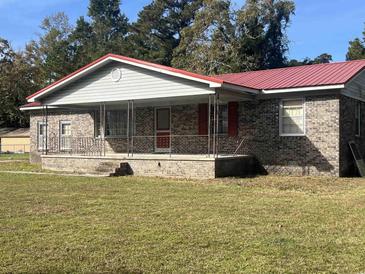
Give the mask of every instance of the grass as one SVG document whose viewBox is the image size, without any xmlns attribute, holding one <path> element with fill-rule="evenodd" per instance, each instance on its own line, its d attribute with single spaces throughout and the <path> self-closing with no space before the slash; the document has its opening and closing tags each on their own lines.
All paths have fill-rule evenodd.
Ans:
<svg viewBox="0 0 365 274">
<path fill-rule="evenodd" d="M 13 161 L 1 162 L 1 159 L 0 162 L 0 172 L 3 171 L 13 171 L 32 172 L 48 172 L 44 170 L 42 170 L 41 164 L 32 164 L 28 162 L 24 161 L 17 162 L 19 161 Z"/>
<path fill-rule="evenodd" d="M 0 154 L 0 161 L 5 160 L 29 160 L 29 153 L 25 153 L 21 154 Z"/>
<path fill-rule="evenodd" d="M 244 272 L 249 273 L 359 273 L 365 271 L 365 179 L 262 177 L 251 179 L 239 179 L 203 181 L 190 181 L 132 177 L 116 178 L 85 178 L 44 175 L 0 174 L 0 272 L 12 273 L 85 272 L 112 272 L 139 273 L 143 272 L 216 273 Z"/>
</svg>

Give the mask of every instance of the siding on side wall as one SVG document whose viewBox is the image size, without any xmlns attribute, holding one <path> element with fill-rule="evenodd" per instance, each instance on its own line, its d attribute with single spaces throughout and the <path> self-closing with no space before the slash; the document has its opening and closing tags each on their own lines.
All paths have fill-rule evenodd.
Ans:
<svg viewBox="0 0 365 274">
<path fill-rule="evenodd" d="M 343 91 L 343 93 L 348 95 L 351 96 L 365 100 L 365 70 L 361 72 L 356 76 L 348 83 Z"/>
<path fill-rule="evenodd" d="M 341 126 L 340 130 L 341 134 L 340 145 L 340 161 L 341 171 L 340 169 L 341 176 L 353 176 L 358 174 L 357 168 L 354 161 L 352 153 L 348 145 L 349 141 L 353 141 L 357 144 L 359 149 L 362 156 L 365 156 L 365 103 L 345 96 L 341 96 L 341 103 L 340 122 Z M 360 136 L 356 136 L 355 127 L 355 118 L 356 104 L 359 102 L 361 102 L 361 129 Z"/>
<path fill-rule="evenodd" d="M 113 62 L 104 66 L 91 74 L 87 75 L 73 83 L 55 92 L 46 98 L 45 103 L 49 105 L 57 105 L 77 103 L 110 102 L 134 99 L 153 98 L 163 98 L 168 97 L 201 95 L 214 93 L 213 89 L 209 88 L 208 84 L 199 83 L 192 81 L 136 67 L 130 65 Z M 116 82 L 112 81 L 111 76 L 111 71 L 116 68 L 121 68 L 122 72 L 122 77 L 120 81 Z"/>
</svg>

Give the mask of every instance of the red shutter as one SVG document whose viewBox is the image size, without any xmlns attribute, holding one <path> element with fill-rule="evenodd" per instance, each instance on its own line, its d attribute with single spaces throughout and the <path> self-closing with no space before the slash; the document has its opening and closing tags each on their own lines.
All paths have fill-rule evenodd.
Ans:
<svg viewBox="0 0 365 274">
<path fill-rule="evenodd" d="M 198 123 L 199 127 L 199 135 L 207 135 L 208 133 L 208 104 L 199 104 L 199 113 L 198 119 L 199 119 Z"/>
<path fill-rule="evenodd" d="M 232 136 L 237 136 L 238 132 L 238 102 L 229 102 L 228 105 L 228 135 L 234 137 Z"/>
</svg>

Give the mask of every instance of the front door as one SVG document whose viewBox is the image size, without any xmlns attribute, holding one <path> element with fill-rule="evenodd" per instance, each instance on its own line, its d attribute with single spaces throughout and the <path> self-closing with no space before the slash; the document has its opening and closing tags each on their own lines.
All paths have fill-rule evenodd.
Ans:
<svg viewBox="0 0 365 274">
<path fill-rule="evenodd" d="M 170 152 L 170 148 L 171 120 L 171 112 L 170 108 L 156 108 L 155 111 L 155 136 L 156 134 L 155 143 L 155 151 L 158 152 Z"/>
</svg>

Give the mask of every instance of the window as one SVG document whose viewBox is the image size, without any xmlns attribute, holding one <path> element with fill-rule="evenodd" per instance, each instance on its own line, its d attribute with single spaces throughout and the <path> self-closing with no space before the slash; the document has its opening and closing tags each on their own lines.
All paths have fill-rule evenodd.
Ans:
<svg viewBox="0 0 365 274">
<path fill-rule="evenodd" d="M 61 121 L 60 124 L 60 149 L 63 150 L 70 150 L 71 148 L 71 122 L 67 121 Z"/>
<path fill-rule="evenodd" d="M 47 128 L 46 123 L 42 122 L 38 122 L 37 131 L 37 136 L 38 150 L 46 150 L 47 146 L 46 141 L 47 143 L 47 138 L 46 136 L 47 132 Z"/>
<path fill-rule="evenodd" d="M 304 109 L 304 99 L 296 99 L 294 100 L 282 100 L 281 104 L 280 119 L 280 135 L 285 136 L 301 136 L 305 134 Z"/>
<path fill-rule="evenodd" d="M 356 105 L 355 114 L 355 133 L 357 137 L 360 137 L 361 133 L 361 104 L 359 101 Z"/>
<path fill-rule="evenodd" d="M 118 110 L 114 111 L 107 111 L 106 114 L 106 136 L 109 137 L 114 137 L 127 136 L 127 110 Z"/>
<path fill-rule="evenodd" d="M 127 110 L 110 110 L 105 112 L 105 136 L 108 137 L 126 137 L 127 135 Z M 97 110 L 95 111 L 94 112 L 94 136 L 98 138 L 102 137 L 102 125 L 101 121 L 100 112 L 101 111 Z"/>
</svg>

